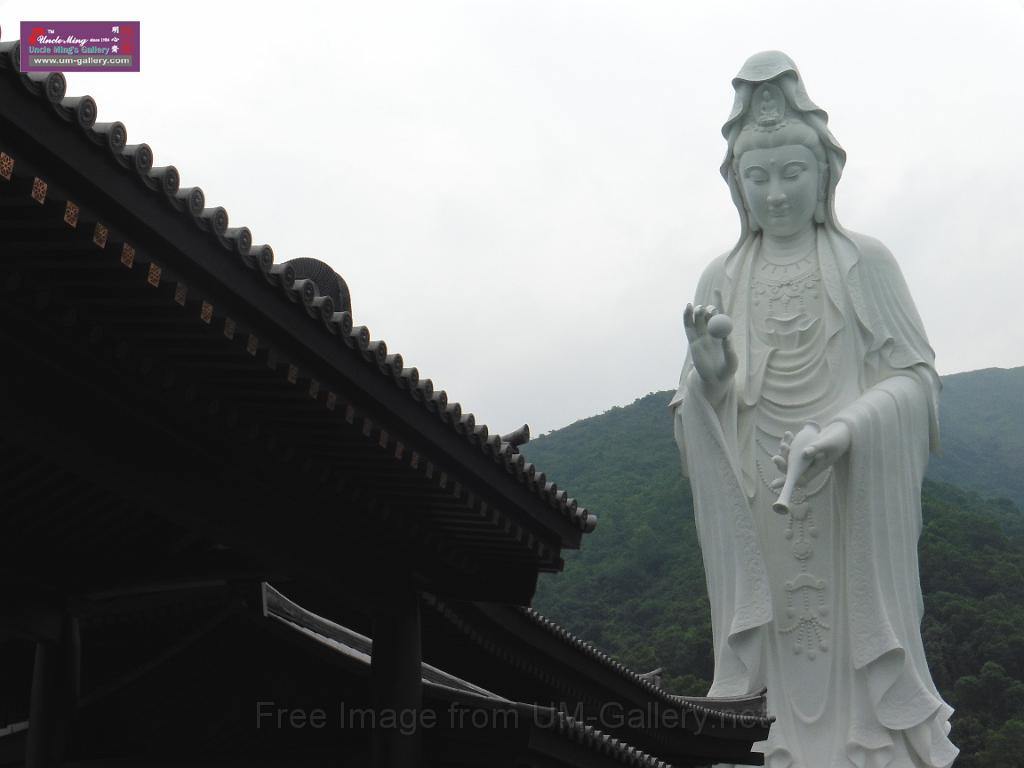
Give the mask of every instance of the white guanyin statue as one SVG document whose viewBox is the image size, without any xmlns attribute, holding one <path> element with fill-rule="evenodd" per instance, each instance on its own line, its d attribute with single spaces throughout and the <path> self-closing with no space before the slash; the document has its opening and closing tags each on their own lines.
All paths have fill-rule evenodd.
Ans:
<svg viewBox="0 0 1024 768">
<path fill-rule="evenodd" d="M 827 115 L 809 99 L 794 63 L 774 50 L 751 56 L 733 82 L 736 103 L 722 130 L 729 146 L 721 169 L 740 215 L 741 233 L 736 246 L 707 266 L 683 318 L 690 349 L 671 408 L 684 471 L 691 483 L 711 605 L 715 667 L 711 696 L 734 696 L 767 689 L 769 710 L 777 718 L 762 748 L 768 768 L 898 768 L 950 766 L 958 752 L 948 738 L 951 707 L 941 699 L 928 670 L 920 632 L 923 610 L 917 550 L 921 524 L 921 484 L 929 454 L 938 444 L 937 403 L 940 385 L 927 337 L 897 263 L 880 241 L 845 230 L 835 218 L 834 197 L 846 156 L 827 127 Z M 788 470 L 797 480 L 787 504 L 778 497 Z"/>
</svg>

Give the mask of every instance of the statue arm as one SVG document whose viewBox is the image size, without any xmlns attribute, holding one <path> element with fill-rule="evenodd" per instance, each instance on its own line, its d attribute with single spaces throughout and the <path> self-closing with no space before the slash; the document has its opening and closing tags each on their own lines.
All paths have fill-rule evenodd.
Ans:
<svg viewBox="0 0 1024 768">
<path fill-rule="evenodd" d="M 693 395 L 706 399 L 721 420 L 730 407 L 735 408 L 734 398 L 729 396 L 733 386 L 710 392 L 695 368 L 692 347 L 690 340 L 691 330 L 688 326 L 692 321 L 692 310 L 688 310 L 684 315 L 684 330 L 687 340 L 686 354 L 677 390 L 669 404 L 673 417 L 675 439 L 680 452 L 682 470 L 684 477 L 689 477 L 689 472 L 684 434 L 684 421 L 682 404 Z M 703 272 L 697 286 L 694 301 L 697 305 L 717 305 L 721 308 L 721 286 L 725 260 L 728 254 L 724 254 L 710 263 Z M 723 422 L 728 423 L 730 419 L 726 417 Z M 717 340 L 709 339 L 717 344 Z M 706 316 L 704 322 L 706 327 Z"/>
<path fill-rule="evenodd" d="M 822 430 L 818 438 L 804 449 L 804 456 L 812 461 L 801 476 L 800 483 L 806 483 L 844 457 L 852 450 L 869 450 L 883 447 L 857 445 L 855 435 L 866 433 L 859 421 L 863 421 L 869 414 L 881 411 L 891 402 L 897 405 L 903 404 L 930 415 L 931 392 L 930 371 L 926 366 L 914 366 L 910 368 L 896 371 L 864 392 L 861 396 L 835 416 Z M 926 430 L 915 436 L 902 436 L 906 440 L 922 449 L 926 461 L 930 440 L 930 432 Z M 794 436 L 788 432 L 783 441 L 776 463 L 784 472 L 789 460 L 789 445 Z M 780 480 L 772 485 L 781 487 Z"/>
<path fill-rule="evenodd" d="M 876 384 L 894 376 L 910 376 L 918 380 L 928 407 L 928 435 L 930 451 L 939 453 L 938 401 L 941 383 L 935 368 L 935 357 L 920 317 L 898 263 L 886 246 L 874 238 L 850 233 L 861 255 L 855 280 L 850 281 L 851 289 L 858 290 L 865 312 L 861 319 L 869 330 L 868 350 L 864 373 L 867 382 Z"/>
<path fill-rule="evenodd" d="M 823 428 L 818 438 L 805 449 L 805 457 L 813 460 L 802 475 L 801 482 L 807 482 L 857 448 L 855 419 L 884 405 L 884 400 L 893 399 L 925 408 L 928 430 L 909 438 L 934 451 L 938 450 L 938 395 L 941 384 L 934 368 L 934 355 L 898 264 L 888 249 L 878 240 L 862 235 L 850 233 L 861 258 L 846 285 L 863 324 L 865 352 L 862 371 L 868 388 Z M 775 462 L 784 472 L 789 460 L 789 444 L 794 437 L 787 433 Z"/>
</svg>

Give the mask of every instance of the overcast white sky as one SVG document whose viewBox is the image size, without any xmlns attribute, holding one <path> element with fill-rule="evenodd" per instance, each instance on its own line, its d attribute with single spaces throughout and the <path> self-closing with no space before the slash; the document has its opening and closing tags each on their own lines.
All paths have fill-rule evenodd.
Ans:
<svg viewBox="0 0 1024 768">
<path fill-rule="evenodd" d="M 537 435 L 653 391 L 674 388 L 684 353 L 681 313 L 706 262 L 732 245 L 739 231 L 736 214 L 717 169 L 725 148 L 719 129 L 732 104 L 731 79 L 749 54 L 772 47 L 787 51 L 799 65 L 811 98 L 830 113 L 830 126 L 849 156 L 836 207 L 845 227 L 881 238 L 899 259 L 944 372 L 1024 365 L 1024 101 L 1024 4 L 1019 0 L 939 0 L 623 2 L 580 1 L 259 3 L 0 0 L 3 40 L 16 37 L 20 20 L 141 20 L 141 74 L 68 74 L 69 95 L 92 94 L 102 121 L 124 121 L 131 143 L 148 142 L 159 165 L 177 165 L 185 186 L 201 185 L 209 205 L 224 205 L 234 226 L 246 225 L 283 260 L 303 256 L 322 258 L 343 275 L 352 290 L 355 319 L 490 426 L 505 432 L 526 421 Z"/>
</svg>

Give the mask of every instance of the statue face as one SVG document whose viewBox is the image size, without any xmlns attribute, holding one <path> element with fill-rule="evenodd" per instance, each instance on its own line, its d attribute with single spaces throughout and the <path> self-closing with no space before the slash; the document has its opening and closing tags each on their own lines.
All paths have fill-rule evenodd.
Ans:
<svg viewBox="0 0 1024 768">
<path fill-rule="evenodd" d="M 778 237 L 791 236 L 813 225 L 819 185 L 818 161 L 810 149 L 802 145 L 786 145 L 774 148 L 747 150 L 740 158 L 739 173 L 743 191 L 752 217 L 765 233 Z"/>
</svg>

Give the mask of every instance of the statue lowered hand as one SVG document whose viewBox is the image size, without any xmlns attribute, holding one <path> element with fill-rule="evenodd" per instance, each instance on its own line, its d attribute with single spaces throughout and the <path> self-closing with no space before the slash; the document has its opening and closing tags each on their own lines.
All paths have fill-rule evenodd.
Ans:
<svg viewBox="0 0 1024 768">
<path fill-rule="evenodd" d="M 787 514 L 790 510 L 792 494 L 797 485 L 803 485 L 832 465 L 849 450 L 851 439 L 850 429 L 844 421 L 833 421 L 822 431 L 815 422 L 809 422 L 794 436 L 792 432 L 786 431 L 780 443 L 780 454 L 773 457 L 773 462 L 785 476 L 770 483 L 773 490 L 780 490 L 779 498 L 773 505 L 773 510 L 780 514 Z"/>
<path fill-rule="evenodd" d="M 793 493 L 798 481 L 813 462 L 813 454 L 807 450 L 820 433 L 820 427 L 814 422 L 808 422 L 795 436 L 787 430 L 782 440 L 780 447 L 781 454 L 772 459 L 785 474 L 779 497 L 772 507 L 775 512 L 781 514 L 788 514 Z M 775 480 L 773 486 L 781 481 Z"/>
</svg>

